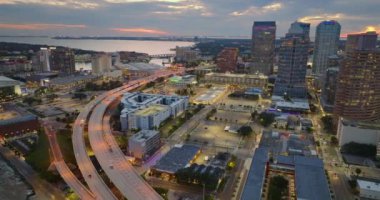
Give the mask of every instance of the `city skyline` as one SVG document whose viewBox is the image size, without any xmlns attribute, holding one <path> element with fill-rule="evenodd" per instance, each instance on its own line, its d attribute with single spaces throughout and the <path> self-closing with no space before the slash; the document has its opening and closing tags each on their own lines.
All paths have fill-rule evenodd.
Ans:
<svg viewBox="0 0 380 200">
<path fill-rule="evenodd" d="M 277 27 L 276 39 L 282 37 L 286 32 L 289 24 L 297 20 L 304 22 L 311 23 L 311 37 L 314 41 L 315 26 L 323 20 L 337 20 L 342 26 L 342 38 L 349 33 L 354 33 L 380 29 L 380 24 L 375 20 L 379 17 L 376 8 L 380 5 L 380 1 L 366 0 L 361 2 L 336 0 L 332 1 L 305 2 L 300 0 L 286 1 L 253 1 L 240 0 L 231 2 L 226 0 L 215 2 L 208 2 L 200 0 L 101 0 L 91 1 L 87 0 L 77 1 L 68 0 L 62 1 L 55 0 L 46 2 L 38 0 L 31 1 L 27 0 L 0 0 L 0 7 L 1 19 L 0 24 L 0 35 L 45 35 L 54 36 L 58 35 L 71 36 L 196 36 L 240 37 L 249 38 L 253 21 L 276 21 Z"/>
</svg>

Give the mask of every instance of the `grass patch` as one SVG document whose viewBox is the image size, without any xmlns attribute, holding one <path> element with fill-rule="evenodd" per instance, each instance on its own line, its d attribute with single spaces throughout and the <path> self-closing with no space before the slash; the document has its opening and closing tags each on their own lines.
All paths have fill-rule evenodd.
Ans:
<svg viewBox="0 0 380 200">
<path fill-rule="evenodd" d="M 154 187 L 154 190 L 162 197 L 166 200 L 168 200 L 168 192 L 169 190 L 164 188 L 158 187 Z"/>
<path fill-rule="evenodd" d="M 40 130 L 38 134 L 39 138 L 37 143 L 33 146 L 31 151 L 30 152 L 25 158 L 27 163 L 31 165 L 35 171 L 37 171 L 41 178 L 45 179 L 50 182 L 56 182 L 60 180 L 60 176 L 58 175 L 53 174 L 52 172 L 48 171 L 50 164 L 49 142 L 47 137 L 43 131 L 44 130 Z"/>
<path fill-rule="evenodd" d="M 57 132 L 57 139 L 62 153 L 64 158 L 65 162 L 77 165 L 73 149 L 72 142 L 72 133 L 70 129 L 63 129 Z"/>
</svg>

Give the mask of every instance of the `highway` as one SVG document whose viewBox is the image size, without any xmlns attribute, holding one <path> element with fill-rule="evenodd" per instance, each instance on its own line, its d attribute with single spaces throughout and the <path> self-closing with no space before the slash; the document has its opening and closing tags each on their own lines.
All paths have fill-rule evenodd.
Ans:
<svg viewBox="0 0 380 200">
<path fill-rule="evenodd" d="M 90 200 L 95 198 L 93 194 L 79 181 L 69 168 L 65 162 L 57 140 L 55 131 L 52 130 L 51 126 L 49 126 L 45 121 L 44 125 L 45 133 L 47 134 L 51 149 L 54 159 L 54 164 L 57 170 L 66 183 L 70 186 L 70 188 L 74 190 L 77 195 L 82 199 Z"/>
<path fill-rule="evenodd" d="M 76 119 L 73 129 L 73 147 L 78 165 L 91 191 L 93 192 L 97 199 L 116 199 L 116 198 L 98 174 L 87 154 L 84 139 L 84 126 L 89 118 L 89 137 L 92 148 L 100 164 L 110 179 L 128 199 L 162 199 L 148 184 L 144 182 L 136 172 L 121 172 L 121 171 L 129 168 L 133 169 L 133 168 L 124 157 L 124 154 L 115 153 L 111 159 L 113 163 L 109 163 L 109 158 L 104 155 L 108 155 L 107 151 L 110 153 L 109 147 L 104 140 L 104 138 L 97 138 L 96 136 L 98 132 L 103 134 L 102 125 L 104 113 L 109 103 L 113 101 L 118 96 L 120 96 L 124 93 L 156 79 L 162 77 L 185 72 L 183 70 L 171 71 L 163 70 L 151 76 L 143 78 L 139 80 L 133 81 L 123 86 L 109 91 L 99 96 L 88 104 L 86 106 Z M 91 111 L 98 107 L 100 107 L 101 111 L 93 111 L 93 114 L 90 116 Z M 103 101 L 106 97 L 110 97 L 112 99 Z M 120 151 L 119 147 L 115 148 L 115 152 Z M 119 171 L 119 173 L 113 173 L 113 171 Z M 97 146 L 97 141 L 101 142 Z M 147 196 L 155 198 L 145 198 Z"/>
<path fill-rule="evenodd" d="M 73 137 L 72 135 L 73 148 L 78 165 L 83 177 L 91 190 L 97 199 L 101 199 L 108 200 L 117 199 L 112 192 L 104 182 L 96 170 L 94 166 L 87 153 L 84 138 L 84 122 L 86 121 L 90 111 L 94 107 L 95 103 L 94 101 L 85 107 L 83 111 L 79 115 L 76 120 L 73 127 Z"/>
</svg>

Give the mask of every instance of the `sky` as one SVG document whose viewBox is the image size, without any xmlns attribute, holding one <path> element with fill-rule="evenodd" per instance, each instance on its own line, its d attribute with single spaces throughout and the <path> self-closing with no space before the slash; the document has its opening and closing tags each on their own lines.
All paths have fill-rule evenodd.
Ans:
<svg viewBox="0 0 380 200">
<path fill-rule="evenodd" d="M 0 35 L 13 35 L 17 36 L 30 35 L 69 36 L 189 36 L 228 37 L 237 38 L 250 36 L 253 21 L 276 21 L 277 27 L 276 37 L 280 38 L 286 33 L 291 23 L 297 20 L 312 23 L 311 35 L 313 39 L 316 25 L 323 20 L 336 20 L 342 25 L 341 35 L 345 36 L 349 33 L 355 33 L 367 31 L 380 31 L 380 0 L 284 0 L 280 1 L 264 0 L 0 0 Z"/>
</svg>

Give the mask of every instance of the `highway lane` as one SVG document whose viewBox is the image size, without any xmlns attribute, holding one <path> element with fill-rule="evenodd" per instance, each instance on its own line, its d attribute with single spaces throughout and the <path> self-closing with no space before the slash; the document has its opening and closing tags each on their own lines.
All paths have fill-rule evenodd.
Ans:
<svg viewBox="0 0 380 200">
<path fill-rule="evenodd" d="M 94 195 L 96 199 L 100 199 L 107 200 L 117 199 L 112 192 L 104 182 L 96 170 L 94 166 L 87 153 L 83 134 L 84 130 L 84 124 L 90 111 L 95 104 L 93 101 L 92 103 L 88 104 L 85 108 L 79 115 L 74 123 L 72 141 L 76 159 L 80 170 L 87 184 Z"/>
<path fill-rule="evenodd" d="M 105 100 L 95 108 L 89 122 L 89 137 L 90 143 L 99 162 L 99 163 L 110 179 L 126 198 L 134 200 L 138 199 L 143 200 L 148 199 L 152 200 L 157 199 L 162 199 L 159 194 L 144 181 L 125 157 L 118 146 L 112 135 L 109 124 L 109 115 L 104 121 L 103 118 L 104 114 L 109 104 L 116 99 L 113 95 Z"/>
<path fill-rule="evenodd" d="M 83 127 L 89 117 L 90 112 L 95 106 L 97 104 L 106 97 L 114 94 L 118 93 L 122 94 L 124 92 L 129 91 L 132 85 L 137 83 L 136 87 L 156 79 L 156 78 L 161 77 L 168 76 L 174 74 L 182 73 L 185 71 L 182 69 L 174 72 L 172 71 L 163 71 L 155 74 L 155 75 L 138 80 L 132 81 L 130 83 L 118 88 L 109 91 L 99 96 L 94 100 L 89 103 L 79 115 L 76 120 L 74 124 L 72 141 L 75 154 L 78 165 L 91 191 L 93 192 L 97 199 L 116 199 L 116 198 L 105 184 L 99 175 L 96 171 L 92 163 L 87 154 L 83 135 L 84 131 Z M 101 124 L 101 120 L 99 123 Z"/>
<path fill-rule="evenodd" d="M 54 132 L 50 126 L 45 122 L 44 125 L 45 133 L 47 134 L 54 159 L 54 164 L 57 170 L 66 183 L 70 186 L 81 199 L 86 200 L 90 200 L 95 199 L 94 195 L 82 184 L 72 172 L 64 161 L 63 156 L 61 151 L 57 140 L 55 130 Z"/>
</svg>

